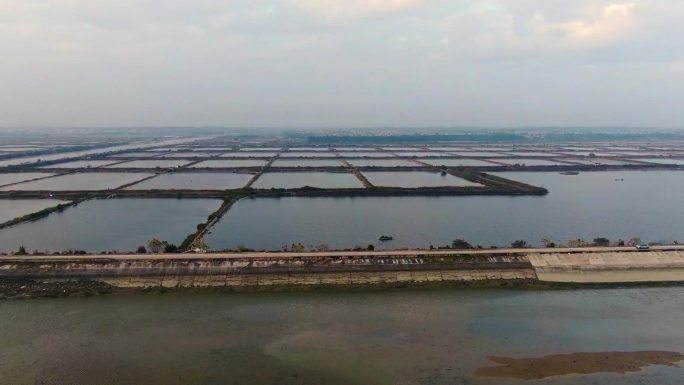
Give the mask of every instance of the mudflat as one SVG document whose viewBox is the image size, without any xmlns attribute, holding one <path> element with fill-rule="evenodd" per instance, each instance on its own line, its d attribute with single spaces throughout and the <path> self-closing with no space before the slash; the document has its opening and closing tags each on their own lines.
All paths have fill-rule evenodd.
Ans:
<svg viewBox="0 0 684 385">
<path fill-rule="evenodd" d="M 489 356 L 490 360 L 498 365 L 477 369 L 475 375 L 485 377 L 512 378 L 528 380 L 536 380 L 554 376 L 559 376 L 573 374 L 588 374 L 604 372 L 619 373 L 637 372 L 653 365 L 677 366 L 684 358 L 684 354 L 678 352 L 658 351 L 636 351 L 632 352 L 583 352 L 567 354 L 561 354 L 530 358 L 518 358 Z"/>
</svg>

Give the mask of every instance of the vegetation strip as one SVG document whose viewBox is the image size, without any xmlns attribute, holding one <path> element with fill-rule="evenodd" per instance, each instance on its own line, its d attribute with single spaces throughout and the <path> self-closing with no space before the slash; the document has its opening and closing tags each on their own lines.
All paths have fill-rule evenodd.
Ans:
<svg viewBox="0 0 684 385">
<path fill-rule="evenodd" d="M 74 207 L 80 203 L 90 198 L 86 197 L 74 200 L 68 203 L 61 203 L 55 206 L 49 207 L 36 212 L 31 213 L 21 216 L 0 224 L 0 229 L 10 227 L 25 222 L 29 222 L 38 220 L 47 216 L 54 212 L 61 212 L 70 207 Z"/>
</svg>

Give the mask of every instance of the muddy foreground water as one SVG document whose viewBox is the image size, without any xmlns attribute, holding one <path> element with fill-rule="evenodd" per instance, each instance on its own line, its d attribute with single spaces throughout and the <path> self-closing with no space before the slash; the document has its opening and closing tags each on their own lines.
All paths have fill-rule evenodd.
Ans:
<svg viewBox="0 0 684 385">
<path fill-rule="evenodd" d="M 596 384 L 679 384 L 684 372 L 677 364 L 684 342 L 681 324 L 684 314 L 684 287 L 547 291 L 487 289 L 407 289 L 331 292 L 253 293 L 185 292 L 47 299 L 7 300 L 0 302 L 0 378 L 11 384 L 153 384 Z M 492 378 L 489 367 L 532 364 L 544 374 L 533 381 L 517 373 Z M 607 359 L 591 354 L 615 351 Z M 590 370 L 572 370 L 584 362 Z"/>
</svg>

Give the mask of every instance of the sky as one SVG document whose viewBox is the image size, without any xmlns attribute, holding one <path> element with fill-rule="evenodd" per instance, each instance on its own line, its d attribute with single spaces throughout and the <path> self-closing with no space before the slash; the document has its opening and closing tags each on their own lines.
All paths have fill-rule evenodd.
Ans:
<svg viewBox="0 0 684 385">
<path fill-rule="evenodd" d="M 684 1 L 680 0 L 289 0 L 276 1 L 234 0 L 0 0 L 0 126 L 238 126 L 285 127 L 470 126 L 595 126 L 684 127 Z"/>
</svg>

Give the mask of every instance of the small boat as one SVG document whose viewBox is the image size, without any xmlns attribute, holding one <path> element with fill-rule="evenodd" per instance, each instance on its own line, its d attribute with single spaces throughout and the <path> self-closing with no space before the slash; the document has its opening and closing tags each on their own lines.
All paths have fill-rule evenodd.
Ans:
<svg viewBox="0 0 684 385">
<path fill-rule="evenodd" d="M 445 171 L 441 171 L 441 176 L 446 176 L 447 174 L 447 172 Z"/>
<path fill-rule="evenodd" d="M 579 172 L 573 171 L 563 171 L 565 172 L 560 172 L 561 175 L 579 175 Z"/>
<path fill-rule="evenodd" d="M 379 241 L 389 241 L 393 240 L 393 237 L 391 236 L 383 235 L 379 237 Z"/>
</svg>

